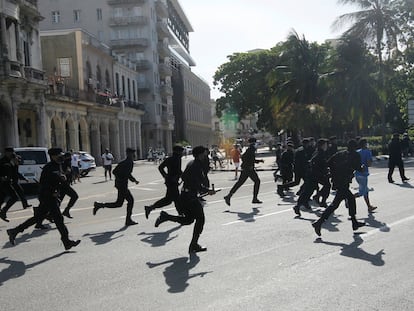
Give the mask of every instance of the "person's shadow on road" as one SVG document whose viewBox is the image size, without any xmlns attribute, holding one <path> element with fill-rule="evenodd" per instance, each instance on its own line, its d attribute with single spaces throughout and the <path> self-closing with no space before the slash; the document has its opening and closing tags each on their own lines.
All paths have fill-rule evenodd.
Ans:
<svg viewBox="0 0 414 311">
<path fill-rule="evenodd" d="M 177 225 L 179 226 L 174 227 L 167 231 L 161 232 L 152 232 L 150 233 L 142 232 L 137 235 L 146 235 L 146 237 L 142 238 L 141 241 L 148 243 L 152 245 L 152 247 L 157 247 L 162 246 L 166 244 L 170 241 L 176 238 L 179 235 L 175 235 L 171 237 L 169 236 L 180 228 L 181 228 L 181 225 Z"/>
<path fill-rule="evenodd" d="M 6 257 L 0 258 L 0 264 L 8 265 L 7 267 L 0 271 L 0 286 L 2 286 L 5 282 L 10 280 L 15 279 L 24 275 L 26 271 L 36 266 L 59 257 L 65 254 L 72 253 L 68 251 L 60 253 L 33 263 L 27 265 L 22 261 L 17 261 L 9 259 Z"/>
<path fill-rule="evenodd" d="M 48 225 L 44 225 L 48 228 L 43 230 L 36 229 L 31 232 L 27 232 L 21 235 L 18 235 L 16 238 L 16 244 L 19 244 L 23 242 L 30 242 L 33 238 L 37 238 L 46 234 L 50 231 L 53 230 L 57 230 L 56 227 L 52 227 Z M 3 246 L 4 250 L 6 248 L 15 247 L 8 242 Z"/>
<path fill-rule="evenodd" d="M 112 237 L 116 234 L 125 231 L 128 227 L 129 226 L 124 226 L 118 230 L 110 231 L 99 233 L 95 233 L 93 234 L 87 233 L 82 236 L 87 237 L 89 237 L 95 244 L 96 245 L 102 245 L 110 242 L 123 236 L 123 234 L 115 237 Z"/>
<path fill-rule="evenodd" d="M 369 262 L 375 266 L 382 266 L 386 263 L 381 256 L 385 254 L 384 249 L 381 250 L 375 254 L 371 254 L 359 247 L 364 241 L 359 234 L 354 234 L 354 241 L 350 244 L 332 242 L 324 241 L 320 238 L 319 238 L 314 242 L 318 243 L 322 243 L 327 245 L 338 246 L 342 247 L 340 255 L 357 259 L 364 260 Z"/>
<path fill-rule="evenodd" d="M 184 292 L 189 285 L 188 281 L 192 278 L 197 277 L 204 277 L 207 273 L 211 273 L 212 271 L 190 274 L 190 270 L 196 266 L 199 263 L 200 259 L 196 254 L 191 254 L 190 257 L 181 257 L 173 259 L 158 263 L 147 262 L 147 266 L 151 269 L 162 265 L 170 265 L 165 268 L 163 273 L 165 278 L 166 283 L 169 287 L 167 292 L 173 293 L 177 293 Z"/>
<path fill-rule="evenodd" d="M 373 213 L 371 213 L 367 216 L 369 217 L 365 219 L 366 224 L 371 227 L 377 228 L 382 232 L 389 232 L 391 229 L 387 224 L 379 221 L 375 219 L 375 217 Z"/>
<path fill-rule="evenodd" d="M 259 214 L 259 209 L 255 207 L 253 207 L 252 210 L 253 211 L 249 213 L 226 210 L 225 213 L 236 214 L 239 218 L 239 220 L 246 222 L 254 222 L 255 220 L 255 216 Z"/>
</svg>

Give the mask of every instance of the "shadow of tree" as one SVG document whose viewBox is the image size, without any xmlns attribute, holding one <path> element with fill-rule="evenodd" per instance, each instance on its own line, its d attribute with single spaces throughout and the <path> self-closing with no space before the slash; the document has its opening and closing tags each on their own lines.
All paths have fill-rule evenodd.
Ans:
<svg viewBox="0 0 414 311">
<path fill-rule="evenodd" d="M 96 245 L 102 245 L 110 242 L 123 236 L 123 235 L 112 237 L 117 233 L 125 231 L 128 227 L 129 226 L 125 226 L 117 230 L 104 232 L 100 233 L 96 233 L 92 234 L 88 233 L 83 235 L 85 237 L 89 237 L 95 244 Z"/>
<path fill-rule="evenodd" d="M 166 283 L 169 287 L 167 292 L 173 293 L 177 293 L 184 292 L 189 285 L 188 281 L 192 278 L 197 277 L 204 277 L 207 273 L 211 273 L 212 271 L 190 274 L 190 270 L 196 266 L 200 262 L 200 258 L 195 254 L 191 254 L 190 257 L 181 257 L 173 259 L 158 263 L 147 262 L 147 266 L 151 269 L 162 265 L 168 265 L 165 269 L 163 273 L 165 278 Z"/>
<path fill-rule="evenodd" d="M 232 211 L 228 210 L 225 211 L 226 213 L 235 214 L 239 217 L 239 220 L 241 220 L 245 222 L 253 222 L 255 221 L 255 217 L 253 216 L 259 215 L 259 209 L 255 207 L 253 207 L 252 210 L 253 211 L 249 213 Z"/>
<path fill-rule="evenodd" d="M 332 242 L 324 241 L 320 238 L 319 238 L 314 242 L 318 243 L 322 243 L 327 245 L 338 246 L 342 247 L 340 255 L 344 256 L 349 257 L 366 261 L 370 262 L 373 266 L 382 266 L 386 263 L 381 256 L 385 254 L 384 249 L 379 251 L 375 254 L 371 254 L 359 247 L 364 241 L 359 234 L 354 234 L 354 241 L 350 244 Z"/>
<path fill-rule="evenodd" d="M 151 247 L 157 247 L 165 245 L 168 242 L 176 238 L 179 235 L 176 235 L 172 237 L 169 236 L 180 228 L 181 228 L 181 225 L 177 225 L 179 226 L 174 227 L 167 231 L 161 232 L 152 232 L 150 233 L 142 232 L 137 235 L 145 235 L 147 236 L 143 238 L 140 240 L 153 246 Z"/>
</svg>

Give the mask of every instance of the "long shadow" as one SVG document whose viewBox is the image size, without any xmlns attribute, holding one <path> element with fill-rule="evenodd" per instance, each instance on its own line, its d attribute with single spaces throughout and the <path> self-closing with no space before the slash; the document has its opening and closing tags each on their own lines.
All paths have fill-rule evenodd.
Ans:
<svg viewBox="0 0 414 311">
<path fill-rule="evenodd" d="M 350 244 L 332 242 L 324 241 L 319 237 L 315 242 L 322 243 L 327 245 L 338 246 L 342 247 L 340 255 L 344 256 L 362 260 L 367 261 L 376 266 L 382 266 L 386 263 L 381 256 L 385 254 L 384 249 L 381 250 L 375 254 L 371 254 L 359 247 L 364 241 L 360 236 L 361 235 L 354 234 L 354 241 Z"/>
<path fill-rule="evenodd" d="M 339 230 L 337 227 L 339 223 L 343 222 L 338 218 L 339 214 L 331 214 L 328 219 L 328 220 L 323 223 L 322 228 L 327 230 L 331 232 L 338 232 Z M 302 209 L 301 212 L 305 211 L 314 214 L 319 218 L 322 216 L 323 212 L 324 211 L 320 208 L 319 208 L 315 210 L 313 209 Z M 298 217 L 295 218 L 313 222 L 317 219 L 312 219 L 300 217 L 296 216 Z"/>
<path fill-rule="evenodd" d="M 228 210 L 224 211 L 225 213 L 236 214 L 239 218 L 239 220 L 241 220 L 245 222 L 255 222 L 255 216 L 259 214 L 259 209 L 255 207 L 253 207 L 252 210 L 253 211 L 249 213 L 241 212 L 237 212 Z"/>
<path fill-rule="evenodd" d="M 414 188 L 413 184 L 412 186 L 409 182 L 406 182 L 402 183 L 393 183 L 396 185 L 402 188 Z"/>
<path fill-rule="evenodd" d="M 176 238 L 179 235 L 176 235 L 172 237 L 169 236 L 180 228 L 181 228 L 181 225 L 177 225 L 179 226 L 174 227 L 167 231 L 161 232 L 152 232 L 150 233 L 142 232 L 137 235 L 146 235 L 146 237 L 145 237 L 140 240 L 146 243 L 151 244 L 152 247 L 159 247 L 164 245 L 168 242 Z"/>
<path fill-rule="evenodd" d="M 26 265 L 24 262 L 11 260 L 6 257 L 0 258 L 0 264 L 5 264 L 9 266 L 0 271 L 0 287 L 6 282 L 13 279 L 23 276 L 26 272 L 28 270 L 46 262 L 59 257 L 65 254 L 73 253 L 69 251 L 65 251 L 60 253 L 33 263 Z"/>
<path fill-rule="evenodd" d="M 49 225 L 44 225 L 48 228 L 43 230 L 35 229 L 30 233 L 28 232 L 21 235 L 17 235 L 16 239 L 16 244 L 19 244 L 23 242 L 30 242 L 33 238 L 37 238 L 46 234 L 50 231 L 53 230 L 57 230 L 56 227 L 52 227 Z M 14 247 L 8 241 L 2 248 L 4 249 Z"/>
<path fill-rule="evenodd" d="M 190 270 L 196 266 L 199 263 L 200 259 L 196 254 L 193 254 L 188 257 L 181 257 L 173 259 L 158 263 L 147 262 L 148 267 L 152 269 L 152 268 L 157 267 L 163 265 L 168 265 L 165 269 L 163 273 L 165 278 L 166 283 L 169 287 L 167 292 L 173 293 L 177 293 L 184 292 L 189 285 L 188 281 L 192 278 L 197 277 L 204 277 L 207 273 L 211 273 L 212 271 L 190 274 Z"/>
<path fill-rule="evenodd" d="M 365 221 L 370 227 L 379 228 L 380 231 L 383 232 L 389 232 L 391 229 L 387 224 L 379 221 L 375 219 L 375 217 L 373 213 L 370 213 L 368 217 L 365 220 Z"/>
<path fill-rule="evenodd" d="M 107 183 L 108 181 L 103 180 L 103 181 L 94 182 L 91 184 L 95 184 L 93 185 L 98 184 Z"/>
<path fill-rule="evenodd" d="M 83 235 L 85 237 L 89 237 L 95 244 L 96 245 L 102 245 L 110 242 L 123 236 L 123 235 L 112 237 L 117 233 L 125 231 L 129 227 L 125 226 L 117 230 L 104 232 L 100 233 L 96 233 L 92 234 L 88 233 Z"/>
</svg>

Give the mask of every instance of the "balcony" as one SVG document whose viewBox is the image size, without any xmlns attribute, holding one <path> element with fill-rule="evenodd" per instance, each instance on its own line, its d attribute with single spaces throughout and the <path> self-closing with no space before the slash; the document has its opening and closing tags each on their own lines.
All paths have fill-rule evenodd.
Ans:
<svg viewBox="0 0 414 311">
<path fill-rule="evenodd" d="M 39 1 L 35 0 L 20 0 L 20 11 L 22 15 L 27 15 L 35 17 L 35 21 L 40 21 L 44 19 L 45 18 L 41 16 L 38 10 L 37 3 Z"/>
<path fill-rule="evenodd" d="M 26 80 L 30 83 L 34 83 L 46 86 L 47 85 L 47 81 L 45 79 L 45 72 L 34 68 L 28 67 L 24 67 L 25 76 Z"/>
<path fill-rule="evenodd" d="M 140 110 L 145 112 L 145 105 L 141 103 L 129 100 L 128 101 L 124 101 L 125 107 L 134 108 L 132 109 Z"/>
<path fill-rule="evenodd" d="M 159 64 L 159 73 L 161 78 L 164 78 L 168 76 L 172 76 L 172 70 L 170 66 L 166 64 Z"/>
<path fill-rule="evenodd" d="M 158 52 L 160 56 L 160 57 L 164 58 L 165 57 L 169 57 L 171 52 L 167 44 L 163 42 L 159 42 L 158 45 Z"/>
<path fill-rule="evenodd" d="M 135 64 L 137 72 L 138 71 L 143 71 L 148 70 L 152 68 L 152 63 L 148 60 L 144 60 L 144 59 L 142 60 L 137 60 Z"/>
<path fill-rule="evenodd" d="M 173 94 L 173 88 L 170 86 L 165 84 L 160 86 L 160 92 L 161 96 L 165 97 L 170 96 L 174 95 Z"/>
<path fill-rule="evenodd" d="M 130 39 L 112 39 L 110 42 L 111 46 L 113 49 L 122 48 L 140 48 L 144 49 L 148 47 L 149 45 L 149 40 L 146 38 L 134 38 Z"/>
<path fill-rule="evenodd" d="M 4 68 L 1 73 L 0 71 L 0 76 L 6 78 L 23 78 L 24 76 L 24 72 L 23 67 L 22 67 L 20 62 L 7 60 L 3 62 L 4 67 L 2 67 L 0 64 L 0 68 Z"/>
<path fill-rule="evenodd" d="M 162 21 L 158 21 L 157 24 L 157 32 L 160 39 L 165 38 L 169 36 L 169 32 L 168 25 L 167 23 Z"/>
<path fill-rule="evenodd" d="M 135 4 L 139 3 L 141 4 L 146 2 L 146 0 L 108 0 L 108 5 L 116 5 L 131 4 Z"/>
<path fill-rule="evenodd" d="M 131 16 L 129 17 L 111 17 L 109 23 L 110 26 L 114 27 L 118 26 L 135 25 L 147 25 L 148 23 L 148 18 L 145 16 Z"/>
<path fill-rule="evenodd" d="M 165 0 L 156 0 L 155 3 L 156 13 L 162 18 L 167 18 L 168 16 L 168 6 Z"/>
</svg>

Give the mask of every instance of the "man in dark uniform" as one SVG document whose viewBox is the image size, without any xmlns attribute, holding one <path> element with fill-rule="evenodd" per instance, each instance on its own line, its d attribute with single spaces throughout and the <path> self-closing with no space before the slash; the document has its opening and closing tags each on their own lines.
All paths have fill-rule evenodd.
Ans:
<svg viewBox="0 0 414 311">
<path fill-rule="evenodd" d="M 23 175 L 19 173 L 18 168 L 19 162 L 19 158 L 14 152 L 11 156 L 11 159 L 9 163 L 3 164 L 5 167 L 5 169 L 9 171 L 10 179 L 10 184 L 6 186 L 6 192 L 8 192 L 9 198 L 6 203 L 4 207 L 0 210 L 0 216 L 4 221 L 9 222 L 6 215 L 8 210 L 20 199 L 22 203 L 24 209 L 33 206 L 28 203 L 23 189 L 19 183 L 19 180 L 23 180 L 28 181 Z M 3 196 L 0 200 L 0 205 L 2 205 L 4 199 Z"/>
<path fill-rule="evenodd" d="M 201 146 L 197 146 L 191 151 L 195 159 L 188 164 L 181 177 L 183 182 L 181 193 L 179 198 L 183 214 L 178 216 L 171 215 L 164 211 L 161 212 L 155 223 L 156 228 L 162 223 L 166 221 L 170 221 L 179 223 L 182 225 L 188 225 L 195 222 L 192 239 L 189 246 L 189 253 L 194 253 L 208 250 L 206 248 L 199 245 L 198 240 L 203 230 L 205 219 L 203 208 L 198 196 L 200 194 L 207 193 L 210 195 L 216 194 L 214 190 L 210 190 L 206 185 L 206 177 L 204 172 L 203 159 L 205 156 L 205 147 Z"/>
<path fill-rule="evenodd" d="M 326 139 L 319 139 L 317 142 L 317 148 L 315 152 L 310 160 L 307 174 L 303 191 L 300 195 L 298 199 L 297 203 L 294 207 L 294 210 L 297 215 L 300 216 L 300 207 L 303 206 L 308 209 L 310 209 L 309 202 L 311 196 L 315 189 L 318 190 L 318 183 L 322 184 L 323 186 L 319 193 L 322 199 L 320 205 L 326 207 L 326 199 L 328 198 L 330 189 L 330 184 L 328 178 L 328 171 L 326 159 L 327 141 Z"/>
<path fill-rule="evenodd" d="M 277 193 L 282 197 L 284 197 L 284 191 L 292 187 L 299 185 L 301 180 L 305 178 L 306 171 L 308 166 L 308 162 L 311 157 L 311 153 L 309 156 L 309 139 L 305 138 L 302 141 L 302 146 L 297 149 L 294 154 L 294 181 L 289 182 L 285 184 L 278 185 L 277 189 Z"/>
<path fill-rule="evenodd" d="M 231 198 L 236 191 L 243 185 L 248 178 L 252 179 L 254 183 L 253 196 L 252 204 L 253 203 L 259 204 L 263 202 L 258 199 L 259 188 L 260 186 L 260 180 L 254 166 L 255 163 L 264 162 L 263 160 L 258 160 L 255 158 L 256 146 L 255 148 L 256 138 L 249 138 L 249 144 L 250 144 L 248 148 L 243 154 L 241 158 L 242 162 L 241 166 L 242 170 L 240 176 L 238 180 L 231 189 L 229 193 L 224 197 L 226 205 L 230 206 L 230 202 Z"/>
<path fill-rule="evenodd" d="M 328 148 L 326 152 L 326 158 L 328 159 L 338 151 L 337 141 L 337 137 L 335 136 L 331 136 L 329 139 Z"/>
<path fill-rule="evenodd" d="M 62 215 L 63 215 L 69 218 L 73 218 L 70 213 L 70 209 L 74 206 L 79 197 L 77 193 L 71 186 L 72 173 L 71 168 L 71 155 L 68 151 L 64 156 L 65 158 L 64 162 L 62 164 L 62 169 L 66 177 L 66 179 L 62 184 L 60 196 L 60 200 L 62 201 L 65 195 L 69 196 L 71 198 L 70 199 L 66 207 L 62 213 Z"/>
<path fill-rule="evenodd" d="M 30 218 L 20 225 L 7 231 L 11 245 L 15 245 L 15 239 L 18 233 L 22 232 L 26 229 L 42 220 L 49 215 L 53 220 L 61 236 L 62 241 L 66 250 L 76 247 L 80 242 L 80 240 L 70 240 L 68 230 L 64 223 L 62 215 L 59 208 L 60 203 L 59 198 L 59 193 L 61 185 L 65 178 L 61 168 L 61 164 L 63 160 L 63 156 L 62 149 L 58 148 L 52 148 L 48 150 L 51 160 L 43 167 L 39 183 L 39 206 L 34 209 L 34 216 Z"/>
<path fill-rule="evenodd" d="M 323 213 L 319 219 L 312 224 L 317 235 L 321 236 L 321 229 L 322 225 L 337 208 L 342 200 L 347 200 L 348 208 L 353 230 L 357 230 L 361 227 L 365 225 L 365 223 L 356 221 L 356 203 L 354 194 L 350 191 L 349 186 L 354 175 L 354 171 L 362 171 L 361 159 L 359 154 L 356 150 L 358 145 L 355 140 L 350 140 L 346 151 L 342 151 L 338 152 L 330 158 L 328 160 L 328 165 L 331 169 L 332 180 L 337 190 L 334 200 Z"/>
<path fill-rule="evenodd" d="M 131 219 L 134 202 L 134 198 L 128 188 L 128 179 L 136 184 L 140 183 L 131 175 L 133 170 L 135 150 L 131 148 L 127 148 L 126 151 L 127 156 L 124 160 L 119 163 L 113 171 L 113 175 L 115 176 L 115 186 L 118 191 L 117 201 L 109 203 L 98 202 L 94 202 L 93 215 L 96 215 L 97 211 L 102 208 L 117 208 L 122 207 L 124 200 L 127 200 L 127 209 L 125 225 L 126 226 L 136 225 L 137 223 Z"/>
<path fill-rule="evenodd" d="M 159 165 L 158 169 L 164 179 L 167 189 L 166 196 L 157 201 L 151 206 L 145 206 L 145 215 L 147 219 L 152 210 L 166 206 L 174 202 L 177 210 L 180 214 L 178 203 L 177 201 L 179 197 L 179 191 L 178 187 L 180 178 L 182 173 L 181 166 L 181 160 L 183 153 L 184 147 L 177 145 L 173 147 L 173 152 L 172 156 L 167 158 Z M 165 168 L 168 168 L 166 173 Z"/>
<path fill-rule="evenodd" d="M 280 162 L 281 168 L 280 166 L 280 170 L 282 178 L 282 183 L 284 184 L 292 181 L 293 177 L 293 173 L 294 153 L 294 147 L 293 142 L 288 142 L 287 145 L 286 149 L 282 154 Z"/>
<path fill-rule="evenodd" d="M 389 183 L 394 183 L 394 180 L 392 179 L 392 175 L 394 171 L 395 166 L 398 166 L 400 175 L 402 182 L 406 182 L 410 179 L 405 176 L 404 165 L 402 158 L 402 154 L 401 143 L 400 138 L 398 133 L 394 133 L 392 138 L 388 145 L 389 155 L 389 160 L 388 165 L 389 169 L 388 174 L 388 179 Z"/>
</svg>

